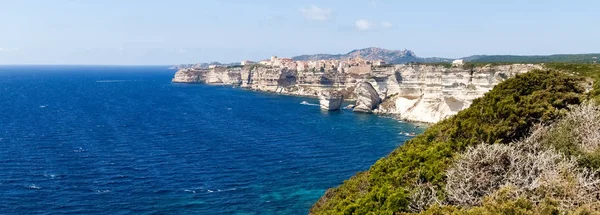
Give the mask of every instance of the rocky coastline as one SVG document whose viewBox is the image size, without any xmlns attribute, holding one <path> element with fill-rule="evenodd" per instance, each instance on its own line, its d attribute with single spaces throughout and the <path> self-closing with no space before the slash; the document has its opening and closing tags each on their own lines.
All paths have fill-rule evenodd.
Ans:
<svg viewBox="0 0 600 215">
<path fill-rule="evenodd" d="M 511 77 L 536 69 L 542 69 L 543 65 L 531 64 L 492 65 L 476 67 L 467 67 L 459 66 L 449 67 L 441 65 L 414 65 L 406 64 L 375 66 L 358 70 L 349 69 L 345 71 L 329 70 L 323 71 L 290 69 L 286 67 L 255 65 L 220 67 L 205 69 L 181 69 L 176 72 L 171 82 L 178 83 L 193 83 L 227 85 L 252 90 L 288 95 L 320 98 L 323 110 L 341 110 L 341 100 L 356 100 L 355 112 L 391 115 L 402 120 L 416 122 L 435 123 L 469 107 L 473 100 L 482 96 L 497 84 Z"/>
</svg>

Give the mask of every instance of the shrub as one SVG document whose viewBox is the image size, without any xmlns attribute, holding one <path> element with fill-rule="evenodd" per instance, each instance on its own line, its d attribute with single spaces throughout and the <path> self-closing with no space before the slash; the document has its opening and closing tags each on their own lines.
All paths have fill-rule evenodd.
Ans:
<svg viewBox="0 0 600 215">
<path fill-rule="evenodd" d="M 489 196 L 501 189 L 509 189 L 516 199 L 522 198 L 528 200 L 536 206 L 548 200 L 555 202 L 561 210 L 566 211 L 574 209 L 581 205 L 588 204 L 599 200 L 597 196 L 600 192 L 600 181 L 593 172 L 585 168 L 579 168 L 576 161 L 553 150 L 542 147 L 538 144 L 526 140 L 510 145 L 494 145 L 482 144 L 468 150 L 453 165 L 447 172 L 448 178 L 446 188 L 449 203 L 465 207 L 479 206 L 484 197 Z"/>
<path fill-rule="evenodd" d="M 579 85 L 582 79 L 559 72 L 535 70 L 509 79 L 499 84 L 482 98 L 474 100 L 471 106 L 455 115 L 430 127 L 424 132 L 395 150 L 391 154 L 375 163 L 368 171 L 346 181 L 340 187 L 329 190 L 326 199 L 322 199 L 310 209 L 312 214 L 329 214 L 344 213 L 365 214 L 371 212 L 381 213 L 408 212 L 411 207 L 411 194 L 416 190 L 414 182 L 419 181 L 435 188 L 439 199 L 447 199 L 444 190 L 446 179 L 446 171 L 457 153 L 461 153 L 469 147 L 483 142 L 496 143 L 509 143 L 525 137 L 534 125 L 551 121 L 563 115 L 569 105 L 580 103 L 584 97 L 585 90 Z M 356 188 L 357 184 L 368 184 L 367 192 L 358 192 Z"/>
<path fill-rule="evenodd" d="M 539 140 L 545 145 L 556 148 L 559 151 L 569 156 L 577 157 L 579 162 L 582 166 L 594 169 L 600 168 L 600 107 L 592 102 L 586 102 L 583 104 L 575 107 L 562 119 L 553 125 L 546 128 L 548 130 L 544 138 Z"/>
<path fill-rule="evenodd" d="M 600 138 L 600 106 L 590 102 L 586 102 L 580 105 L 573 107 L 569 113 L 552 125 L 540 126 L 526 139 L 507 145 L 494 145 L 482 144 L 470 148 L 457 159 L 446 173 L 447 177 L 446 191 L 449 203 L 465 207 L 479 206 L 482 202 L 483 198 L 501 190 L 511 190 L 515 199 L 521 198 L 526 199 L 536 206 L 546 201 L 553 201 L 561 211 L 571 211 L 582 205 L 587 205 L 600 201 L 600 179 L 597 171 L 587 168 L 586 163 L 577 162 L 577 158 L 589 157 L 589 153 L 594 153 L 598 151 Z M 561 151 L 571 153 L 566 156 Z M 553 148 L 560 147 L 558 151 Z"/>
</svg>

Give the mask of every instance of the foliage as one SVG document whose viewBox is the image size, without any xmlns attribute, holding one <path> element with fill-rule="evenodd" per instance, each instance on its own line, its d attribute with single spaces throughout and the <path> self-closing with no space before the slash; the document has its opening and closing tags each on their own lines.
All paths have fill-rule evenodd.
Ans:
<svg viewBox="0 0 600 215">
<path fill-rule="evenodd" d="M 509 63 L 547 63 L 551 62 L 572 63 L 592 63 L 600 58 L 600 54 L 564 54 L 560 55 L 534 56 L 503 55 L 476 56 L 469 57 L 468 62 L 486 62 Z"/>
<path fill-rule="evenodd" d="M 448 214 L 457 215 L 493 215 L 497 214 L 518 215 L 536 215 L 541 214 L 556 215 L 561 214 L 561 212 L 554 202 L 547 200 L 539 204 L 535 204 L 531 201 L 525 198 L 515 198 L 512 194 L 512 190 L 508 189 L 503 189 L 485 198 L 481 206 L 473 207 L 467 209 L 449 205 L 443 206 L 434 206 L 425 211 L 421 212 L 421 214 L 430 215 L 444 215 Z"/>
<path fill-rule="evenodd" d="M 547 63 L 544 67 L 551 69 L 585 77 L 592 79 L 594 82 L 592 90 L 589 94 L 590 98 L 600 101 L 600 64 L 584 64 L 562 63 Z"/>
<path fill-rule="evenodd" d="M 423 65 L 436 66 L 436 67 L 440 66 L 446 68 L 452 68 L 453 64 L 449 62 L 429 62 L 431 63 L 425 62 L 412 62 L 409 64 L 414 65 Z"/>
<path fill-rule="evenodd" d="M 498 214 L 513 215 L 538 215 L 542 214 L 547 215 L 557 215 L 561 214 L 568 215 L 596 215 L 600 214 L 600 203 L 597 202 L 589 204 L 580 205 L 576 209 L 568 211 L 560 209 L 555 201 L 546 198 L 541 204 L 536 204 L 530 200 L 525 198 L 515 198 L 512 194 L 512 189 L 502 189 L 492 195 L 485 198 L 482 205 L 480 206 L 469 208 L 461 208 L 450 205 L 439 206 L 441 205 L 435 205 L 420 213 L 424 215 L 494 215 Z M 402 214 L 410 214 L 408 213 L 399 213 Z"/>
<path fill-rule="evenodd" d="M 409 212 L 411 203 L 410 195 L 418 191 L 414 184 L 416 180 L 434 187 L 440 199 L 446 199 L 446 194 L 443 190 L 446 180 L 445 173 L 457 153 L 461 153 L 469 147 L 483 142 L 496 143 L 509 143 L 524 137 L 533 125 L 548 122 L 563 115 L 569 105 L 578 104 L 584 99 L 584 90 L 580 86 L 581 78 L 570 76 L 560 72 L 535 70 L 504 81 L 483 97 L 475 100 L 469 108 L 452 117 L 433 125 L 422 134 L 407 142 L 386 157 L 376 162 L 369 170 L 346 181 L 339 187 L 328 190 L 326 195 L 310 210 L 314 214 L 366 214 L 372 212 L 376 214 L 391 214 L 395 212 Z"/>
<path fill-rule="evenodd" d="M 573 73 L 581 76 L 593 78 L 595 80 L 600 80 L 600 64 L 584 64 L 562 63 L 547 63 L 545 64 L 544 64 L 546 68 L 560 71 L 569 72 Z"/>
<path fill-rule="evenodd" d="M 473 69 L 478 67 L 491 66 L 497 66 L 512 65 L 516 63 L 504 62 L 465 62 L 462 67 L 464 69 Z"/>
<path fill-rule="evenodd" d="M 542 127 L 535 131 L 533 135 L 523 140 L 508 145 L 502 144 L 482 144 L 471 148 L 461 155 L 459 159 L 455 161 L 447 172 L 447 180 L 446 191 L 449 203 L 467 208 L 480 205 L 483 197 L 490 196 L 499 190 L 509 189 L 513 199 L 524 198 L 537 205 L 549 200 L 555 203 L 557 207 L 563 211 L 573 210 L 581 205 L 593 203 L 599 200 L 597 195 L 600 191 L 600 179 L 596 177 L 595 172 L 586 168 L 580 168 L 574 159 L 559 152 L 550 147 L 544 147 L 539 141 L 547 138 L 548 130 Z"/>
<path fill-rule="evenodd" d="M 272 66 L 269 66 L 261 64 L 256 63 L 256 64 L 245 65 L 243 68 L 249 71 L 252 71 L 259 68 L 272 68 Z"/>
<path fill-rule="evenodd" d="M 562 153 L 568 156 L 572 156 L 578 158 L 579 165 L 581 166 L 593 169 L 600 169 L 600 106 L 591 102 L 587 102 L 579 106 L 572 108 L 572 111 L 556 123 L 551 126 L 545 127 L 544 137 L 538 140 L 543 144 L 549 147 L 555 148 Z"/>
<path fill-rule="evenodd" d="M 229 69 L 236 68 L 242 68 L 245 66 L 241 65 L 230 65 L 228 66 L 225 67 Z"/>
</svg>

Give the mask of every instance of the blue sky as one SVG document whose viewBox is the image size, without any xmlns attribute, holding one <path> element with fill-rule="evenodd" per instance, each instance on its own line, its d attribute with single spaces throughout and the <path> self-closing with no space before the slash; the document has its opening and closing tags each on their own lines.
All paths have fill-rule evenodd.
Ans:
<svg viewBox="0 0 600 215">
<path fill-rule="evenodd" d="M 345 53 L 355 49 L 374 46 L 392 49 L 409 49 L 423 57 L 460 57 L 477 54 L 517 54 L 600 53 L 600 1 L 592 0 L 454 0 L 423 0 L 419 1 L 393 0 L 297 0 L 293 1 L 275 0 L 54 0 L 0 0 L 0 64 L 107 64 L 118 65 L 173 64 L 216 61 L 228 62 L 265 59 L 271 55 L 286 56 L 320 53 Z"/>
</svg>

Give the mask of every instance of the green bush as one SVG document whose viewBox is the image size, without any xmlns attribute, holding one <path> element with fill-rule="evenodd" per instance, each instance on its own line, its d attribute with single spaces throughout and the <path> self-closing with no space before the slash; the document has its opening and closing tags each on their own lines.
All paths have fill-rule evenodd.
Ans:
<svg viewBox="0 0 600 215">
<path fill-rule="evenodd" d="M 544 65 L 546 68 L 564 72 L 570 74 L 586 77 L 594 81 L 591 92 L 589 94 L 590 98 L 600 102 L 600 64 L 585 64 L 563 63 L 548 63 Z"/>
<path fill-rule="evenodd" d="M 549 122 L 563 115 L 569 105 L 582 103 L 585 91 L 580 85 L 583 79 L 556 71 L 535 70 L 507 80 L 499 84 L 483 97 L 475 100 L 469 108 L 428 128 L 424 133 L 407 142 L 385 158 L 379 160 L 366 172 L 360 174 L 346 181 L 339 187 L 328 190 L 326 195 L 309 211 L 314 214 L 392 214 L 396 212 L 408 212 L 411 203 L 410 194 L 415 188 L 415 181 L 421 181 L 436 187 L 439 199 L 444 199 L 445 173 L 454 156 L 462 152 L 469 146 L 484 142 L 493 143 L 507 143 L 525 137 L 535 124 Z"/>
<path fill-rule="evenodd" d="M 485 62 L 508 63 L 546 63 L 551 62 L 574 63 L 578 63 L 583 64 L 585 63 L 590 64 L 597 60 L 593 57 L 599 58 L 600 54 L 564 54 L 560 55 L 534 56 L 501 55 L 477 56 L 473 59 L 470 59 L 470 62 Z"/>
</svg>

